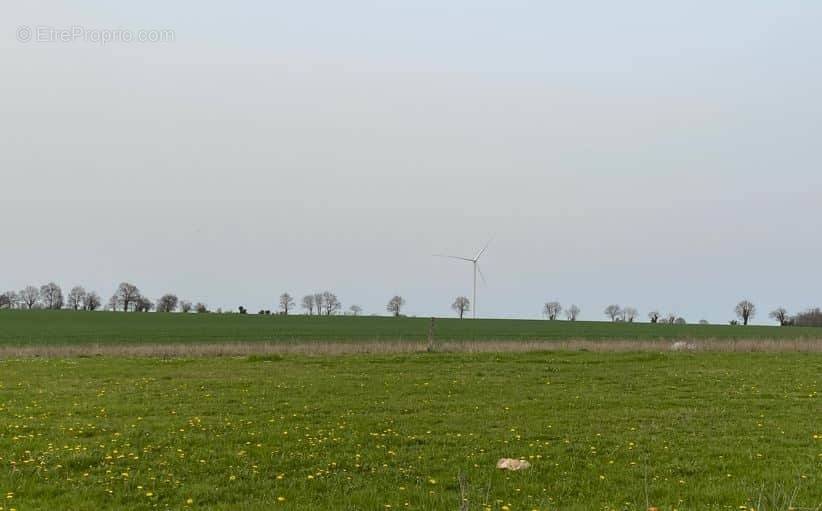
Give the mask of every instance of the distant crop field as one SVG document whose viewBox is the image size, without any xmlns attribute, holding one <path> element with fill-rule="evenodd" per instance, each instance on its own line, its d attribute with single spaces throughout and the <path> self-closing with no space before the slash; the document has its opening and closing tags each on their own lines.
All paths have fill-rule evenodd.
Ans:
<svg viewBox="0 0 822 511">
<path fill-rule="evenodd" d="M 373 342 L 378 341 L 424 341 L 428 333 L 430 318 L 266 316 L 230 314 L 185 314 L 0 310 L 0 346 L 63 345 L 67 344 L 174 343 L 329 341 Z M 537 320 L 508 320 L 496 319 L 464 320 L 440 318 L 436 320 L 435 335 L 439 341 L 549 341 L 574 339 L 593 340 L 758 339 L 822 339 L 822 328 L 704 325 L 656 325 L 641 323 L 576 322 Z"/>
<path fill-rule="evenodd" d="M 447 510 L 674 510 L 759 510 L 818 509 L 822 502 L 822 403 L 819 396 L 822 358 L 819 354 L 650 353 L 614 354 L 568 352 L 511 354 L 419 354 L 324 357 L 287 356 L 184 359 L 135 358 L 28 359 L 0 361 L 0 509 L 54 509 L 365 510 L 390 509 Z M 527 460 L 533 467 L 523 472 L 503 472 L 494 467 L 502 456 Z"/>
</svg>

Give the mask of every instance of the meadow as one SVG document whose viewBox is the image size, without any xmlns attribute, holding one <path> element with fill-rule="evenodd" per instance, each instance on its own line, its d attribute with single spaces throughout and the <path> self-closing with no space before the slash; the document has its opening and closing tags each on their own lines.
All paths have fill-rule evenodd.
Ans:
<svg viewBox="0 0 822 511">
<path fill-rule="evenodd" d="M 488 354 L 424 353 L 383 355 L 234 357 L 230 358 L 33 358 L 0 360 L 0 510 L 154 509 L 503 510 L 647 510 L 751 510 L 821 509 L 822 503 L 822 406 L 819 395 L 822 356 L 812 353 L 632 353 L 538 352 Z M 529 459 L 533 468 L 522 472 L 502 472 L 494 467 L 500 457 Z M 241 318 L 255 324 L 282 318 Z"/>
<path fill-rule="evenodd" d="M 248 342 L 302 342 L 306 341 L 351 342 L 424 341 L 427 337 L 431 318 L 323 316 L 272 316 L 229 314 L 184 314 L 100 312 L 0 310 L 0 346 L 26 346 L 100 344 L 142 344 Z M 720 340 L 753 339 L 822 339 L 822 329 L 796 327 L 705 325 L 670 325 L 638 323 L 583 322 L 491 319 L 461 320 L 454 318 L 437 318 L 435 328 L 436 339 L 443 341 L 552 341 L 573 339 L 596 340 L 630 339 L 635 340 L 715 339 Z"/>
</svg>

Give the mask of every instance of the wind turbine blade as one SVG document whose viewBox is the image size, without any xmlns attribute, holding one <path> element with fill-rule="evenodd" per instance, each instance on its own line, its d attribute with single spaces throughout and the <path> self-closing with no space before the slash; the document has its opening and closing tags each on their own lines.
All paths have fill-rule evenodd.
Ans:
<svg viewBox="0 0 822 511">
<path fill-rule="evenodd" d="M 450 258 L 473 262 L 473 260 L 471 259 L 459 256 L 446 255 L 440 254 L 433 254 L 433 256 L 437 257 Z"/>
<path fill-rule="evenodd" d="M 475 260 L 479 260 L 479 259 L 487 249 L 493 239 L 493 235 L 485 245 L 478 253 L 475 258 Z"/>
<path fill-rule="evenodd" d="M 487 286 L 487 282 L 485 277 L 483 273 L 479 264 L 477 264 L 477 269 L 483 283 L 483 284 Z"/>
</svg>

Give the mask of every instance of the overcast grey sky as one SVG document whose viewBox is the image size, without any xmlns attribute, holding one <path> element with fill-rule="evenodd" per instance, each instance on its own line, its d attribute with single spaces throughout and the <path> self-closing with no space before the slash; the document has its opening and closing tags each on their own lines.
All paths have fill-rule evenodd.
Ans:
<svg viewBox="0 0 822 511">
<path fill-rule="evenodd" d="M 456 294 L 470 295 L 470 265 L 430 257 L 437 252 L 470 255 L 496 234 L 482 264 L 489 283 L 479 289 L 481 316 L 538 317 L 545 300 L 580 304 L 583 319 L 600 319 L 609 302 L 679 314 L 690 320 L 728 321 L 737 300 L 748 297 L 760 307 L 760 322 L 771 308 L 821 305 L 822 103 L 822 4 L 812 1 L 579 2 L 473 1 L 134 2 L 5 0 L 0 7 L 0 291 L 53 280 L 67 288 L 80 283 L 108 298 L 119 281 L 132 281 L 152 298 L 168 291 L 218 307 L 274 308 L 278 294 L 334 289 L 345 304 L 381 313 L 393 293 L 406 296 L 408 314 L 447 314 Z M 105 33 L 174 33 L 166 42 L 99 42 L 94 36 Z M 50 36 L 65 28 L 73 38 L 60 42 Z"/>
</svg>

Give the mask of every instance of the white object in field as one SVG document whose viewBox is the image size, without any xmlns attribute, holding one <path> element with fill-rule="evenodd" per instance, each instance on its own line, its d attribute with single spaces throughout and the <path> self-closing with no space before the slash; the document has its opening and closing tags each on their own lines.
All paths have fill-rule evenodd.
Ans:
<svg viewBox="0 0 822 511">
<path fill-rule="evenodd" d="M 497 463 L 496 467 L 499 469 L 516 471 L 528 469 L 531 465 L 528 461 L 509 458 L 501 458 Z"/>
</svg>

